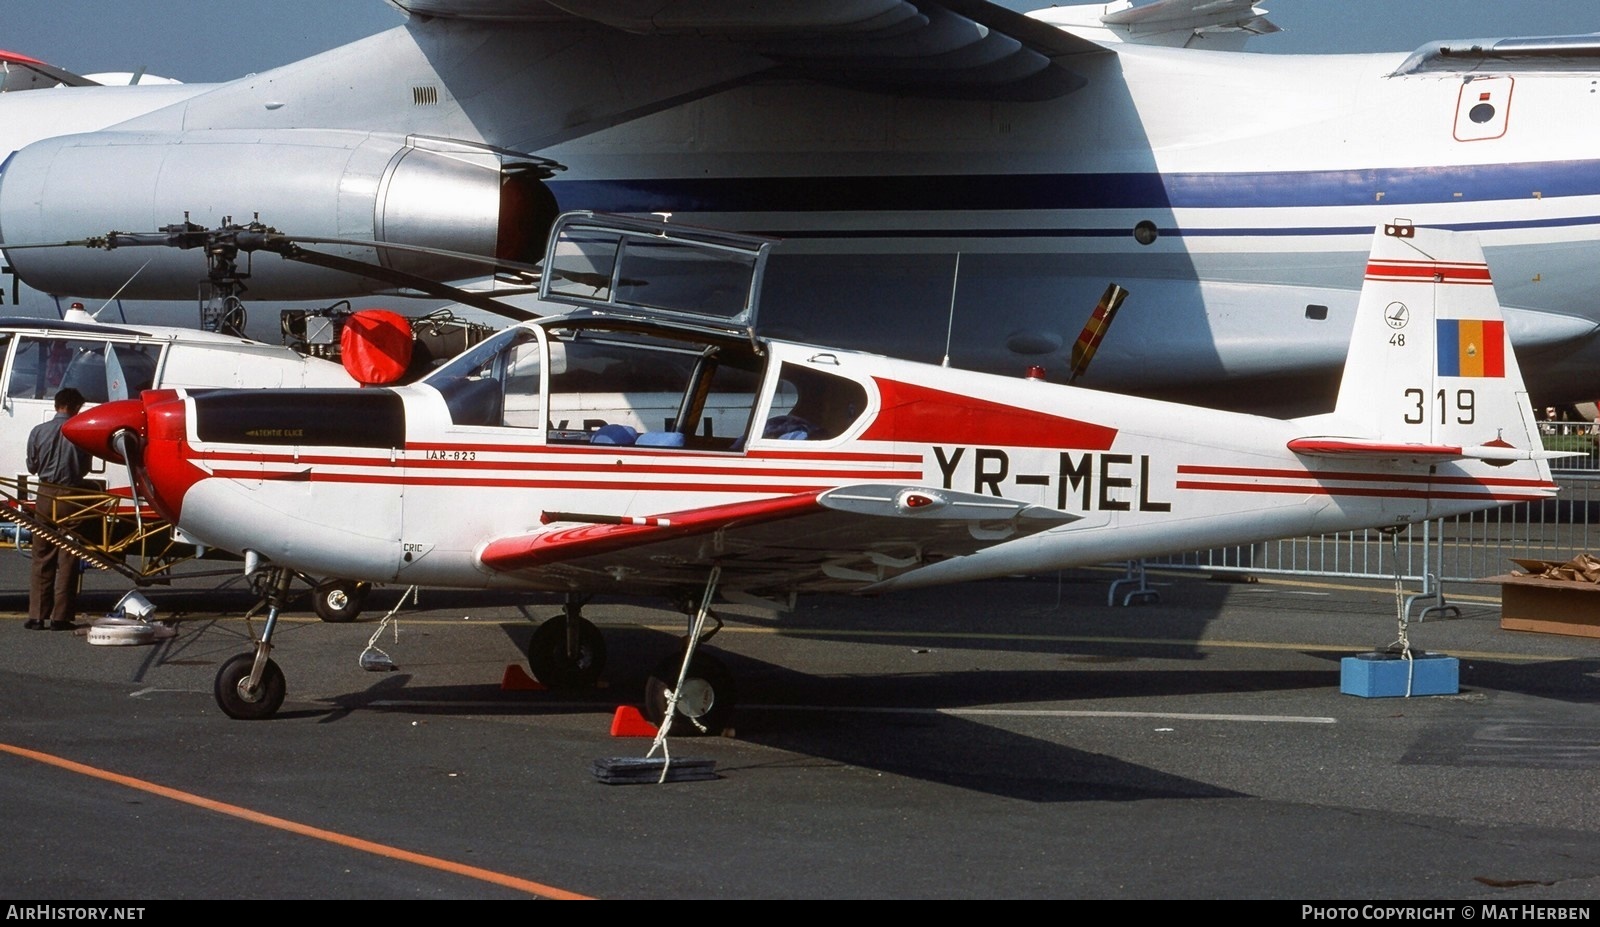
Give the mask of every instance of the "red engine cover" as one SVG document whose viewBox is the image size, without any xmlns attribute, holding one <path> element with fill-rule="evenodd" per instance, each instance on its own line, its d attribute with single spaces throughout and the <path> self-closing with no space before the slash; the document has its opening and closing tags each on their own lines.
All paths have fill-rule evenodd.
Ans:
<svg viewBox="0 0 1600 927">
<path fill-rule="evenodd" d="M 341 354 L 343 366 L 352 377 L 364 385 L 385 385 L 398 382 L 407 370 L 412 359 L 413 339 L 410 323 L 403 317 L 388 310 L 370 309 L 356 312 L 345 322 L 341 336 Z"/>
</svg>

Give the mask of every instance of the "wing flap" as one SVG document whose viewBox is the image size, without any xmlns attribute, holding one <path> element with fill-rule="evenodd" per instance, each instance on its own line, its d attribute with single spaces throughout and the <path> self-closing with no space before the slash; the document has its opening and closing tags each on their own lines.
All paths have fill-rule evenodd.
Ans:
<svg viewBox="0 0 1600 927">
<path fill-rule="evenodd" d="M 888 484 L 865 484 L 633 519 L 565 514 L 543 531 L 489 541 L 478 554 L 484 568 L 502 573 L 537 574 L 567 588 L 602 590 L 620 580 L 666 588 L 701 583 L 712 564 L 723 567 L 723 587 L 740 591 L 850 591 L 936 561 L 963 555 L 1073 521 L 1077 516 L 1024 502 L 922 487 Z"/>
</svg>

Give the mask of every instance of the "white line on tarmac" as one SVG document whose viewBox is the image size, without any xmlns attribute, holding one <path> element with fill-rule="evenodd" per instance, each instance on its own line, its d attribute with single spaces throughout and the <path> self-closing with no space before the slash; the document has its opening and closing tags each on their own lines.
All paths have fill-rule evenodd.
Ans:
<svg viewBox="0 0 1600 927">
<path fill-rule="evenodd" d="M 1260 723 L 1333 724 L 1338 722 L 1332 717 L 1117 711 L 1016 709 L 921 708 L 740 704 L 740 711 L 754 711 L 877 714 L 928 714 L 961 717 L 1000 717 L 1109 718 Z M 370 707 L 419 708 L 432 707 L 502 709 L 507 705 L 503 702 L 422 701 L 385 699 L 366 703 Z M 567 703 L 568 707 L 595 707 L 586 703 Z M 564 707 L 555 703 L 540 703 L 541 708 Z"/>
<path fill-rule="evenodd" d="M 950 716 L 1096 718 L 1127 718 L 1177 720 L 1282 723 L 1329 724 L 1337 723 L 1335 718 L 1310 716 L 1285 716 L 1121 711 L 1014 709 L 918 709 L 883 707 L 833 707 L 819 706 L 741 705 L 741 709 L 774 711 L 876 713 L 937 714 Z"/>
</svg>

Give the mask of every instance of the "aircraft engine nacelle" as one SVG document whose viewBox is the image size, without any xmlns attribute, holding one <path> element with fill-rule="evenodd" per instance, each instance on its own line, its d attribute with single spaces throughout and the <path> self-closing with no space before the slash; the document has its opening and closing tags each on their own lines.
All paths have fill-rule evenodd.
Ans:
<svg viewBox="0 0 1600 927">
<path fill-rule="evenodd" d="M 526 263 L 538 262 L 557 209 L 554 198 L 534 172 L 504 165 L 499 154 L 466 143 L 326 130 L 218 130 L 175 133 L 100 132 L 46 139 L 17 151 L 0 172 L 0 242 L 16 244 L 80 240 L 113 232 L 151 232 L 186 219 L 207 228 L 258 220 L 286 235 L 385 242 L 475 254 Z M 162 247 L 122 247 L 110 250 L 62 247 L 8 250 L 9 263 L 26 284 L 49 294 L 99 298 L 194 299 L 208 271 L 203 252 Z M 394 292 L 393 285 L 257 252 L 248 264 L 240 257 L 250 298 L 325 299 Z M 418 252 L 348 245 L 306 244 L 309 248 L 442 281 L 487 276 L 489 265 Z"/>
</svg>

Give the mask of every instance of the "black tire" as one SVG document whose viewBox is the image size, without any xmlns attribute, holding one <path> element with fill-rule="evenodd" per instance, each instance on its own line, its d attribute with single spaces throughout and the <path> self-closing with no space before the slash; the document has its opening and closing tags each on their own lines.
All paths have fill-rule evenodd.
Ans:
<svg viewBox="0 0 1600 927">
<path fill-rule="evenodd" d="M 229 717 L 240 720 L 259 720 L 269 718 L 275 714 L 284 701 L 286 690 L 285 678 L 277 664 L 269 659 L 264 666 L 261 680 L 253 694 L 241 690 L 241 684 L 249 675 L 255 659 L 254 653 L 241 653 L 227 660 L 220 669 L 215 680 L 214 693 L 218 705 Z"/>
<path fill-rule="evenodd" d="M 736 694 L 732 674 L 714 654 L 697 649 L 684 682 L 684 692 L 676 707 L 680 717 L 674 718 L 668 735 L 695 736 L 720 736 L 730 726 L 736 702 Z M 659 662 L 646 682 L 644 715 L 660 728 L 665 721 L 669 696 L 677 682 L 684 652 L 680 649 Z M 705 728 L 704 732 L 690 719 L 696 720 Z"/>
<path fill-rule="evenodd" d="M 345 623 L 353 621 L 359 616 L 364 606 L 364 601 L 371 587 L 369 583 L 338 579 L 323 581 L 314 588 L 313 605 L 315 612 L 322 621 L 332 623 Z"/>
<path fill-rule="evenodd" d="M 531 673 L 538 681 L 553 688 L 574 689 L 593 688 L 598 681 L 606 663 L 606 645 L 601 631 L 587 619 L 578 618 L 578 651 L 575 657 L 567 654 L 566 637 L 566 616 L 558 616 L 542 623 L 535 631 L 528 645 L 528 656 Z"/>
</svg>

